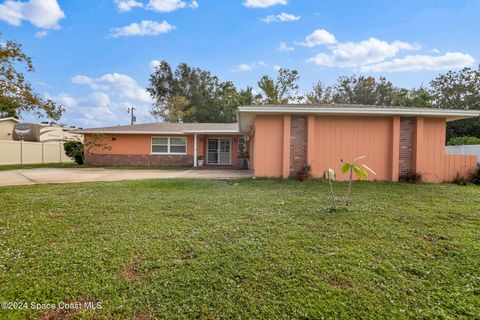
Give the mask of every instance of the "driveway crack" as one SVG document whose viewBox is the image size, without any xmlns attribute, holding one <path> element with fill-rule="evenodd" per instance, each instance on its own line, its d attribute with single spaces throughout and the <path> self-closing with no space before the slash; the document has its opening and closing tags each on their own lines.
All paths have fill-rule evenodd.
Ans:
<svg viewBox="0 0 480 320">
<path fill-rule="evenodd" d="M 36 181 L 32 179 L 20 172 L 17 172 L 17 173 L 31 182 L 35 184 L 37 183 Z"/>
</svg>

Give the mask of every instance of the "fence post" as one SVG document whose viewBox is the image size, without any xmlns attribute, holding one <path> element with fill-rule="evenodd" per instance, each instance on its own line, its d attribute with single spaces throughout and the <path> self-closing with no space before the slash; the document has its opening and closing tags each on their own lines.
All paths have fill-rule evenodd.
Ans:
<svg viewBox="0 0 480 320">
<path fill-rule="evenodd" d="M 59 149 L 60 155 L 59 155 L 60 157 L 59 162 L 62 163 L 62 142 L 59 142 Z"/>
</svg>

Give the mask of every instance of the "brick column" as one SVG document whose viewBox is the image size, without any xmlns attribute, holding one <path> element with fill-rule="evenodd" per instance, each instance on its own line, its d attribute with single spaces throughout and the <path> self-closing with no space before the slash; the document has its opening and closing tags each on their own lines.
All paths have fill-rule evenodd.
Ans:
<svg viewBox="0 0 480 320">
<path fill-rule="evenodd" d="M 423 148 L 424 148 L 423 144 L 424 122 L 424 118 L 422 117 L 417 117 L 415 123 L 414 146 L 414 152 L 413 150 L 414 155 L 415 171 L 417 173 L 422 173 L 424 170 L 424 158 L 422 152 Z"/>
<path fill-rule="evenodd" d="M 290 173 L 290 147 L 291 125 L 291 116 L 286 114 L 284 115 L 283 116 L 283 146 L 282 177 L 285 178 L 285 179 L 289 177 Z"/>
<path fill-rule="evenodd" d="M 311 114 L 307 116 L 307 164 L 309 164 L 312 168 L 312 173 L 316 178 L 321 173 L 317 173 L 315 169 L 315 151 L 316 153 L 315 146 L 315 115 Z"/>
<path fill-rule="evenodd" d="M 391 178 L 390 176 L 391 181 L 398 181 L 399 173 L 399 159 L 400 137 L 400 117 L 395 115 L 392 119 L 392 132 L 391 155 Z"/>
</svg>

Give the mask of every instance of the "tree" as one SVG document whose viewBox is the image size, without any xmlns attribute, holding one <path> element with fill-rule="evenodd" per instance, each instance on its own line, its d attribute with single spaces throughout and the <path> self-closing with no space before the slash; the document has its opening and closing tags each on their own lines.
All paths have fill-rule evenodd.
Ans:
<svg viewBox="0 0 480 320">
<path fill-rule="evenodd" d="M 277 76 L 275 80 L 266 75 L 263 76 L 258 83 L 258 86 L 262 92 L 255 98 L 263 104 L 286 104 L 293 101 L 302 99 L 298 95 L 298 91 L 299 87 L 297 83 L 299 79 L 298 70 L 291 70 L 284 68 L 279 68 Z"/>
<path fill-rule="evenodd" d="M 318 81 L 318 82 L 314 84 L 312 91 L 308 92 L 305 97 L 306 99 L 306 103 L 311 104 L 325 104 L 332 103 L 332 89 L 330 86 L 326 86 L 320 81 Z"/>
<path fill-rule="evenodd" d="M 432 92 L 435 97 L 435 106 L 441 108 L 466 109 L 475 109 L 480 110 L 480 67 L 476 70 L 469 68 L 465 68 L 459 71 L 450 71 L 445 74 L 440 75 L 429 83 L 433 91 Z"/>
<path fill-rule="evenodd" d="M 202 70 L 198 68 L 193 68 L 184 63 L 179 64 L 174 72 L 167 61 L 162 61 L 155 69 L 149 80 L 150 84 L 147 90 L 155 101 L 155 105 L 151 111 L 152 116 L 158 119 L 160 118 L 169 122 L 236 122 L 236 111 L 238 106 L 244 104 L 251 104 L 253 101 L 253 96 L 251 88 L 244 90 L 238 91 L 231 81 L 221 82 L 218 78 L 207 71 Z"/>
<path fill-rule="evenodd" d="M 439 76 L 430 82 L 431 89 L 435 99 L 434 106 L 438 108 L 469 109 L 475 109 L 480 110 L 480 67 L 477 69 L 465 68 L 458 71 L 450 71 L 445 74 Z M 480 118 L 475 118 L 455 121 L 447 123 L 447 141 L 453 138 L 463 136 L 471 136 L 480 137 Z"/>
<path fill-rule="evenodd" d="M 34 92 L 30 84 L 26 82 L 24 74 L 16 68 L 21 64 L 25 64 L 27 72 L 35 72 L 31 58 L 23 52 L 21 44 L 9 40 L 3 43 L 0 40 L 0 116 L 6 116 L 19 117 L 21 112 L 29 111 L 34 113 L 37 117 L 45 116 L 53 120 L 59 120 L 64 109 L 49 99 L 45 99 L 38 94 Z"/>
</svg>

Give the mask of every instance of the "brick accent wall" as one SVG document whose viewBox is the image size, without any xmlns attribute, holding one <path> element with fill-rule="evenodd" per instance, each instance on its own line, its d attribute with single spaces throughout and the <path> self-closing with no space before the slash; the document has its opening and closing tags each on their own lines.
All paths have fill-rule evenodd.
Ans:
<svg viewBox="0 0 480 320">
<path fill-rule="evenodd" d="M 85 156 L 85 160 L 87 164 L 95 166 L 193 166 L 193 156 L 189 155 L 140 155 L 108 154 L 87 154 Z"/>
<path fill-rule="evenodd" d="M 291 119 L 290 149 L 290 176 L 295 176 L 302 167 L 307 164 L 307 132 L 306 128 L 307 118 L 306 116 L 293 116 L 292 114 Z"/>
<path fill-rule="evenodd" d="M 414 118 L 400 118 L 400 141 L 399 148 L 400 146 L 399 155 L 399 178 L 403 177 L 413 173 L 414 171 L 413 145 L 414 125 Z"/>
</svg>

